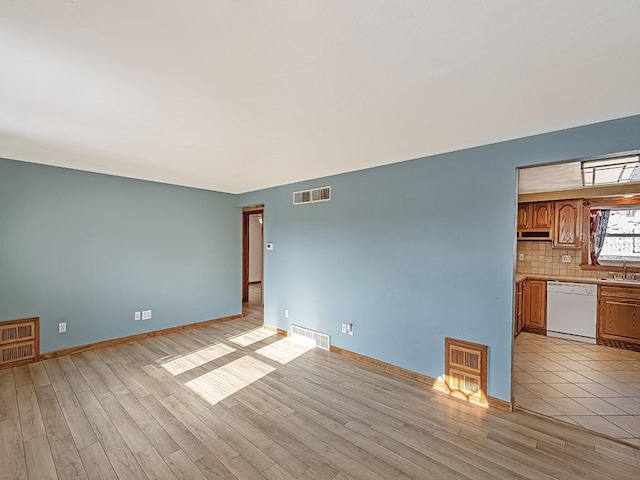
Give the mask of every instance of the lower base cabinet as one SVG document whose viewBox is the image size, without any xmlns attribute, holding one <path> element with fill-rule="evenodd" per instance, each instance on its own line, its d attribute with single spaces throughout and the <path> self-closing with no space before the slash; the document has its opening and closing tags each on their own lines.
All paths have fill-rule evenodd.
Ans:
<svg viewBox="0 0 640 480">
<path fill-rule="evenodd" d="M 516 282 L 515 295 L 515 304 L 516 308 L 514 322 L 514 336 L 517 336 L 522 330 L 524 326 L 524 281 Z"/>
<path fill-rule="evenodd" d="M 636 345 L 640 348 L 640 288 L 628 287 L 601 286 L 599 289 L 597 339 L 609 342 Z"/>
<path fill-rule="evenodd" d="M 530 280 L 528 279 L 524 281 L 523 296 L 523 330 L 528 332 L 546 335 L 546 322 L 547 294 L 546 287 L 548 283 L 544 280 Z"/>
</svg>

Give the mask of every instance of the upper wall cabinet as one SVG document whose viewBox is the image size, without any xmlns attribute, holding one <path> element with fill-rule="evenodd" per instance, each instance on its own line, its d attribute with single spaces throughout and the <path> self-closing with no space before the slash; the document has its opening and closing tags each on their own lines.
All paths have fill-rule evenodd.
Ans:
<svg viewBox="0 0 640 480">
<path fill-rule="evenodd" d="M 533 223 L 532 228 L 537 229 L 544 229 L 551 228 L 553 219 L 552 204 L 551 202 L 538 202 L 533 204 Z"/>
<path fill-rule="evenodd" d="M 551 240 L 551 234 L 553 223 L 553 202 L 536 202 L 534 203 L 522 203 L 518 205 L 518 240 Z"/>
<path fill-rule="evenodd" d="M 517 229 L 522 230 L 531 228 L 532 222 L 532 210 L 533 204 L 529 203 L 522 203 L 518 205 L 518 222 Z"/>
<path fill-rule="evenodd" d="M 581 221 L 582 217 L 581 212 L 582 200 L 568 200 L 555 202 L 555 209 L 553 246 L 565 248 L 581 248 Z"/>
</svg>

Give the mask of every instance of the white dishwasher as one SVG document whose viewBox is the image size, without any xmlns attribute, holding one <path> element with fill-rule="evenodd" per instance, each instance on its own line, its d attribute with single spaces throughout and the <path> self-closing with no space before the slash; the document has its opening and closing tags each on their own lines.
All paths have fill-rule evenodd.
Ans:
<svg viewBox="0 0 640 480">
<path fill-rule="evenodd" d="M 547 281 L 547 335 L 549 336 L 574 340 L 595 344 L 597 308 L 597 285 L 593 284 Z"/>
</svg>

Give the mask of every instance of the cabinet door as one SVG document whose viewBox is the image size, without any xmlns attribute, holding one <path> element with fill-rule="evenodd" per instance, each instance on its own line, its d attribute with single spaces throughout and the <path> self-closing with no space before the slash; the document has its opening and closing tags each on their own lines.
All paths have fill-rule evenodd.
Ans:
<svg viewBox="0 0 640 480">
<path fill-rule="evenodd" d="M 532 203 L 525 203 L 523 204 L 518 204 L 518 224 L 517 229 L 520 230 L 527 229 L 531 228 L 532 224 Z"/>
<path fill-rule="evenodd" d="M 524 303 L 524 282 L 518 282 L 516 285 L 516 300 L 515 329 L 515 336 L 521 332 L 524 325 L 524 313 L 523 309 Z"/>
<path fill-rule="evenodd" d="M 544 333 L 546 330 L 546 281 L 540 280 L 526 280 L 524 288 L 524 325 L 527 329 L 536 333 Z"/>
<path fill-rule="evenodd" d="M 533 208 L 532 229 L 544 229 L 551 228 L 552 222 L 552 202 L 542 202 L 533 204 Z"/>
<path fill-rule="evenodd" d="M 614 340 L 637 344 L 640 343 L 640 298 L 636 292 L 632 292 L 632 294 L 627 296 L 622 295 L 623 291 L 619 289 L 614 290 L 606 287 L 601 287 L 601 292 L 599 309 L 598 314 L 598 339 Z M 611 296 L 606 294 L 611 292 Z"/>
<path fill-rule="evenodd" d="M 555 222 L 553 247 L 575 248 L 580 248 L 581 244 L 580 240 L 581 234 L 581 200 L 572 200 L 570 201 L 555 202 Z"/>
</svg>

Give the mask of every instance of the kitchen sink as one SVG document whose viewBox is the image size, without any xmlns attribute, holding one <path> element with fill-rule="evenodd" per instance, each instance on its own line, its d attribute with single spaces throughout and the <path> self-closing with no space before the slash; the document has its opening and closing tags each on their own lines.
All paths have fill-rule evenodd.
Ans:
<svg viewBox="0 0 640 480">
<path fill-rule="evenodd" d="M 633 279 L 613 278 L 600 278 L 599 281 L 602 281 L 610 283 L 632 284 L 640 284 L 640 279 Z"/>
</svg>

